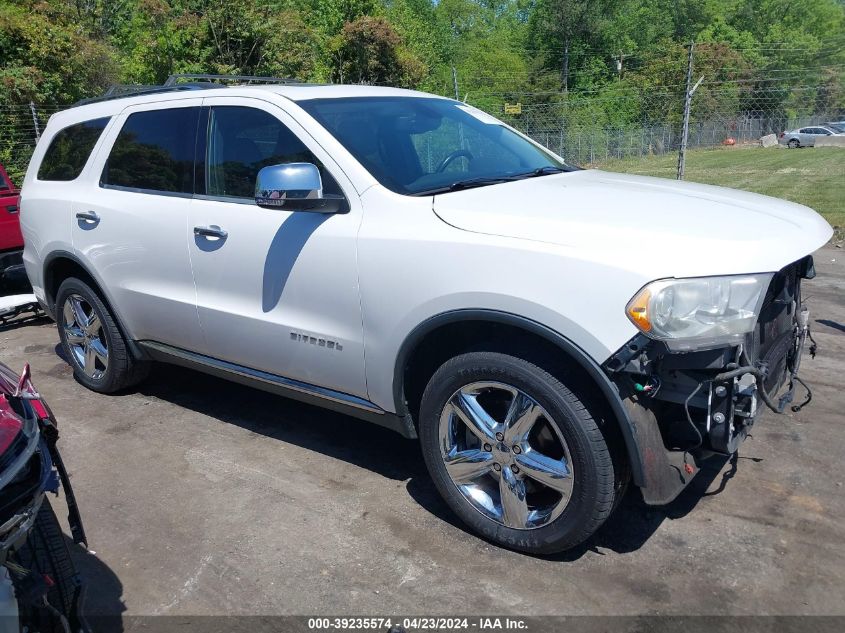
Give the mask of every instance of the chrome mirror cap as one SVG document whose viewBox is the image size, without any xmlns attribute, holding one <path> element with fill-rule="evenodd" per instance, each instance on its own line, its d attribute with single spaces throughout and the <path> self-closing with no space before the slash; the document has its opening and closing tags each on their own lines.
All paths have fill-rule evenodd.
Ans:
<svg viewBox="0 0 845 633">
<path fill-rule="evenodd" d="M 259 171 L 256 179 L 255 202 L 258 207 L 288 211 L 303 211 L 327 214 L 346 213 L 350 210 L 345 196 L 336 194 L 324 194 L 319 168 L 311 163 L 286 163 L 264 167 Z"/>
<path fill-rule="evenodd" d="M 275 208 L 292 206 L 287 203 L 293 200 L 317 200 L 323 198 L 322 187 L 322 182 L 319 170 L 313 163 L 288 163 L 264 167 L 258 173 L 256 181 L 255 201 L 258 206 Z"/>
</svg>

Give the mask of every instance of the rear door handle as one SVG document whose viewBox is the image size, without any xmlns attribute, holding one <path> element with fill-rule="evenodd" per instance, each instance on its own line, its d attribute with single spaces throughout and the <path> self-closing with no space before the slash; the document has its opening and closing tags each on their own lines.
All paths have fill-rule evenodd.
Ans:
<svg viewBox="0 0 845 633">
<path fill-rule="evenodd" d="M 93 211 L 77 212 L 76 214 L 76 218 L 83 221 L 91 223 L 96 223 L 100 221 L 99 215 Z"/>
<path fill-rule="evenodd" d="M 19 210 L 18 206 L 14 205 L 10 205 L 6 207 L 7 212 L 10 214 L 17 214 Z"/>
<path fill-rule="evenodd" d="M 194 229 L 194 234 L 198 236 L 211 237 L 222 239 L 226 238 L 228 236 L 228 232 L 216 226 L 196 226 Z"/>
</svg>

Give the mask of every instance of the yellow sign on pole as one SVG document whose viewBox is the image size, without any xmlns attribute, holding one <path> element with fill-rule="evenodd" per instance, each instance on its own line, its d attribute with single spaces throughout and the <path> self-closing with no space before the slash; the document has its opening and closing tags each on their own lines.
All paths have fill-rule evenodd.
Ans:
<svg viewBox="0 0 845 633">
<path fill-rule="evenodd" d="M 522 111 L 522 103 L 509 104 L 505 103 L 504 106 L 504 113 L 514 115 L 520 115 Z"/>
</svg>

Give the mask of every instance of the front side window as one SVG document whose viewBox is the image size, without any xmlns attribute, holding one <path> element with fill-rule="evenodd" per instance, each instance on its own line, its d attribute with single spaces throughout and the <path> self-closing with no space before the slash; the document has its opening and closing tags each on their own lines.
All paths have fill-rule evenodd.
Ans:
<svg viewBox="0 0 845 633">
<path fill-rule="evenodd" d="M 37 172 L 37 179 L 48 181 L 71 181 L 79 176 L 86 163 L 93 148 L 111 117 L 103 117 L 72 125 L 61 130 L 52 139 Z"/>
<path fill-rule="evenodd" d="M 341 194 L 340 187 L 314 155 L 295 134 L 276 118 L 263 110 L 239 106 L 220 106 L 210 108 L 205 171 L 205 193 L 210 196 L 254 199 L 256 178 L 259 170 L 267 166 L 287 163 L 306 162 L 317 165 L 321 172 L 324 194 Z"/>
<path fill-rule="evenodd" d="M 116 140 L 103 170 L 101 185 L 144 190 L 188 194 L 193 194 L 194 166 L 194 154 L 200 107 L 186 107 L 137 112 L 128 117 Z"/>
<path fill-rule="evenodd" d="M 496 119 L 470 106 L 452 100 L 424 97 L 357 97 L 304 100 L 297 103 L 323 126 L 382 184 L 395 192 L 408 195 L 421 195 L 462 183 L 512 179 L 535 174 L 573 169 L 507 127 Z"/>
</svg>

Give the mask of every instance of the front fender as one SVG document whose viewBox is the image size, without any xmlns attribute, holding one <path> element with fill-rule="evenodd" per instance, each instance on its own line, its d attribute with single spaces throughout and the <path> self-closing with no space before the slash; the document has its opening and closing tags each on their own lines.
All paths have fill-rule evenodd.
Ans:
<svg viewBox="0 0 845 633">
<path fill-rule="evenodd" d="M 566 337 L 542 324 L 517 315 L 501 311 L 482 309 L 462 309 L 441 313 L 426 320 L 411 331 L 403 342 L 396 357 L 393 380 L 393 398 L 395 410 L 398 415 L 407 415 L 404 391 L 404 377 L 406 364 L 414 350 L 427 334 L 442 326 L 460 321 L 485 321 L 513 326 L 544 338 L 574 360 L 589 376 L 603 395 L 615 416 L 624 441 L 634 483 L 641 487 L 646 485 L 643 452 L 635 425 L 620 396 L 618 389 L 601 368 L 583 349 Z"/>
</svg>

